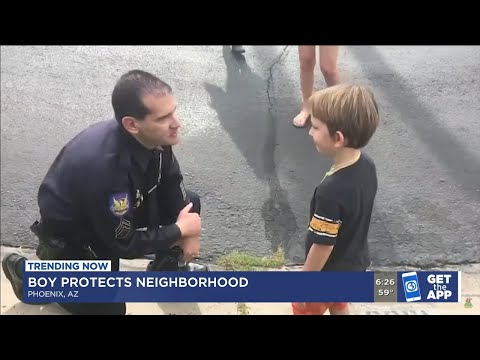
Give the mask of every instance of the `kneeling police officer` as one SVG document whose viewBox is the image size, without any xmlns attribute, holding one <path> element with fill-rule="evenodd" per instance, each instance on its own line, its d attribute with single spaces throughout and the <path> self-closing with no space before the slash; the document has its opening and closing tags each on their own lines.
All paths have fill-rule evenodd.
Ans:
<svg viewBox="0 0 480 360">
<path fill-rule="evenodd" d="M 98 122 L 85 129 L 65 145 L 52 164 L 39 188 L 38 197 L 41 218 L 32 225 L 31 229 L 40 240 L 36 252 L 38 257 L 43 260 L 111 260 L 112 271 L 119 271 L 119 259 L 134 259 L 155 253 L 155 259 L 148 264 L 147 271 L 208 271 L 205 266 L 192 262 L 199 255 L 201 226 L 200 211 L 200 200 L 198 195 L 185 189 L 181 170 L 171 148 L 179 142 L 181 124 L 176 113 L 177 103 L 170 86 L 152 74 L 139 70 L 133 70 L 120 77 L 115 86 L 111 97 L 115 119 Z M 126 303 L 59 303 L 72 314 L 114 314 L 125 315 Z M 11 283 L 17 297 L 22 301 L 22 274 L 24 257 L 12 253 L 2 261 L 3 271 Z"/>
</svg>

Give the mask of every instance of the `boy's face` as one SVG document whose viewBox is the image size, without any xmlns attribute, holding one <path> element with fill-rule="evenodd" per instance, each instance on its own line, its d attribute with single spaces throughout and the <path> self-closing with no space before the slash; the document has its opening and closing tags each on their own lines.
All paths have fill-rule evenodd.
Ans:
<svg viewBox="0 0 480 360">
<path fill-rule="evenodd" d="M 325 154 L 330 155 L 334 154 L 337 149 L 343 146 L 343 134 L 337 131 L 337 133 L 332 137 L 329 132 L 327 125 L 319 120 L 312 116 L 311 117 L 311 123 L 312 125 L 310 129 L 309 134 L 312 138 L 317 150 L 318 151 Z"/>
</svg>

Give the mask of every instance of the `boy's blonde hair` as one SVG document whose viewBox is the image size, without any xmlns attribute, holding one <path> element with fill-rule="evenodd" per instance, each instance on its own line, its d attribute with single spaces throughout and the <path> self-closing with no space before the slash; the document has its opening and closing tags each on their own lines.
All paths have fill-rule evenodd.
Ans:
<svg viewBox="0 0 480 360">
<path fill-rule="evenodd" d="M 374 133 L 379 123 L 379 116 L 378 107 L 373 93 L 369 88 L 362 86 L 347 84 L 340 84 L 317 91 L 310 97 L 309 101 L 311 108 L 311 113 L 313 117 L 326 124 L 331 136 L 333 136 L 339 130 L 344 136 L 346 140 L 346 146 L 358 149 L 365 147 Z"/>
</svg>

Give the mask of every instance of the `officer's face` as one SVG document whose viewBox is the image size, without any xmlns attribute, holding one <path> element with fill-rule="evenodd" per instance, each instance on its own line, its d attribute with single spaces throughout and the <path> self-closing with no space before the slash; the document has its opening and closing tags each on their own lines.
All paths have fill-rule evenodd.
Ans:
<svg viewBox="0 0 480 360">
<path fill-rule="evenodd" d="M 176 145 L 179 141 L 181 124 L 176 113 L 177 103 L 175 97 L 171 94 L 148 94 L 143 97 L 143 101 L 146 107 L 150 110 L 150 114 L 146 116 L 144 120 L 136 121 L 136 127 L 138 131 L 137 135 L 140 141 L 151 148 L 160 146 L 171 145 Z"/>
</svg>

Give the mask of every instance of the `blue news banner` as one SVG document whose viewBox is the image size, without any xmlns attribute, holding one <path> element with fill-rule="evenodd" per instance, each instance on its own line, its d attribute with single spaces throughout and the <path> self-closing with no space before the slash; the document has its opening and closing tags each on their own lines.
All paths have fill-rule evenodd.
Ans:
<svg viewBox="0 0 480 360">
<path fill-rule="evenodd" d="M 380 273 L 371 271 L 363 272 L 313 272 L 291 271 L 267 271 L 235 272 L 231 271 L 209 272 L 164 272 L 130 271 L 111 272 L 110 261 L 25 261 L 23 288 L 23 300 L 30 303 L 61 302 L 228 302 L 360 302 L 364 303 L 379 302 L 461 302 L 461 272 L 398 272 Z"/>
</svg>

